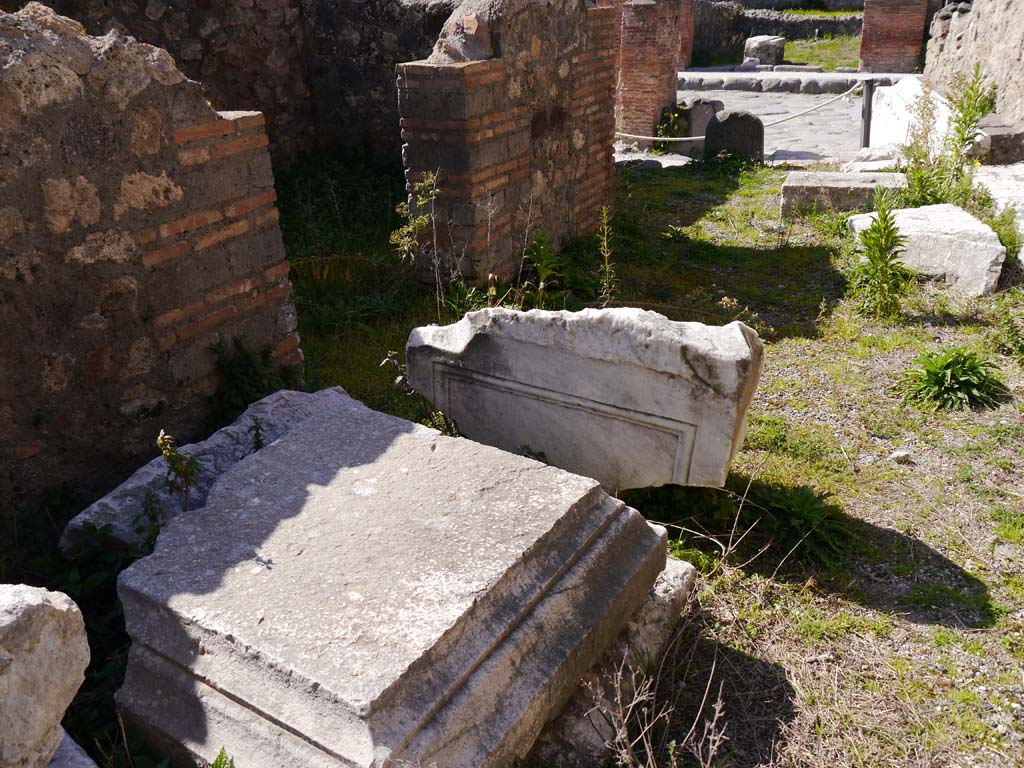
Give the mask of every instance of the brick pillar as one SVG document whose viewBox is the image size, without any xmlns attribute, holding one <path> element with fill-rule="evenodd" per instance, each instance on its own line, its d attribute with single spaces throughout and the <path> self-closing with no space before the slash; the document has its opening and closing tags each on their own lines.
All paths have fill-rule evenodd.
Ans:
<svg viewBox="0 0 1024 768">
<path fill-rule="evenodd" d="M 678 67 L 683 68 L 688 67 L 692 60 L 692 54 L 694 35 L 694 0 L 680 0 L 680 39 Z"/>
<path fill-rule="evenodd" d="M 928 6 L 928 0 L 865 0 L 860 57 L 860 69 L 875 72 L 911 72 L 917 68 L 923 48 Z"/>
<path fill-rule="evenodd" d="M 677 64 L 680 48 L 680 0 L 633 0 L 622 5 L 622 17 L 620 67 L 616 99 L 616 126 L 618 131 L 641 135 L 653 135 L 665 108 L 675 106 L 678 75 Z"/>
</svg>

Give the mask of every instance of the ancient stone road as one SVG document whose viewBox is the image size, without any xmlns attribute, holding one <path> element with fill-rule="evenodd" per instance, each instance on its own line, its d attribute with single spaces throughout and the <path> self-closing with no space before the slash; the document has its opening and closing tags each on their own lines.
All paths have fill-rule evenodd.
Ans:
<svg viewBox="0 0 1024 768">
<path fill-rule="evenodd" d="M 807 163 L 825 161 L 840 162 L 852 160 L 860 147 L 861 99 L 858 94 L 832 103 L 819 110 L 765 130 L 765 154 L 768 161 Z M 770 93 L 716 90 L 712 91 L 679 91 L 678 100 L 688 102 L 698 97 L 723 101 L 726 109 L 750 111 L 767 123 L 827 101 L 835 95 L 816 95 L 785 93 Z"/>
</svg>

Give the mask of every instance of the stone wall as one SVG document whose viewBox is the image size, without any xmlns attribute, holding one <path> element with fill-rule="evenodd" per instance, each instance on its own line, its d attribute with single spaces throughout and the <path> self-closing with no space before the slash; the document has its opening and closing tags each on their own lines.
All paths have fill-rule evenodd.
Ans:
<svg viewBox="0 0 1024 768">
<path fill-rule="evenodd" d="M 206 422 L 206 398 L 218 385 L 211 344 L 239 336 L 251 348 L 272 348 L 275 361 L 288 365 L 302 362 L 280 230 L 263 116 L 257 112 L 215 112 L 204 99 L 200 84 L 187 80 L 165 51 L 111 33 L 101 38 L 86 36 L 78 24 L 34 3 L 17 14 L 0 14 L 0 134 L 0 412 L 0 476 L 0 487 L 29 500 L 39 490 L 67 481 L 88 496 L 105 491 L 155 452 L 154 439 L 162 427 L 184 441 L 197 436 Z M 0 499 L 0 509 L 8 509 L 12 499 Z"/>
<path fill-rule="evenodd" d="M 736 0 L 745 7 L 752 9 L 768 9 L 775 10 L 794 9 L 840 11 L 863 11 L 866 0 Z"/>
<path fill-rule="evenodd" d="M 593 7 L 579 0 L 554 0 L 549 4 L 488 5 L 477 0 L 468 0 L 453 13 L 429 59 L 399 65 L 398 89 L 406 174 L 410 187 L 427 172 L 439 172 L 439 194 L 435 208 L 439 248 L 461 273 L 485 279 L 489 272 L 507 276 L 515 269 L 525 244 L 536 234 L 544 233 L 555 248 L 575 236 L 595 231 L 601 206 L 611 206 L 614 199 L 613 123 L 615 58 L 619 47 L 620 7 Z M 420 276 L 432 276 L 432 255 L 417 263 Z"/>
<path fill-rule="evenodd" d="M 912 72 L 918 67 L 923 49 L 929 0 L 867 0 L 865 6 L 860 55 L 861 70 L 876 72 Z"/>
<path fill-rule="evenodd" d="M 736 64 L 741 62 L 743 43 L 748 37 L 758 35 L 780 35 L 790 40 L 829 36 L 860 35 L 862 27 L 862 15 L 852 13 L 847 16 L 811 16 L 782 13 L 776 10 L 748 9 L 736 2 L 712 0 L 692 0 L 694 4 L 695 27 L 693 53 L 704 57 L 719 56 L 724 52 L 735 51 Z"/>
<path fill-rule="evenodd" d="M 631 0 L 622 4 L 621 48 L 616 100 L 616 129 L 621 132 L 638 135 L 653 136 L 665 109 L 675 105 L 678 79 L 678 57 L 680 49 L 680 0 Z"/>
<path fill-rule="evenodd" d="M 934 16 L 927 50 L 925 75 L 931 86 L 943 93 L 948 92 L 950 83 L 957 77 L 970 77 L 975 64 L 980 64 L 983 74 L 997 86 L 997 112 L 1005 119 L 1024 123 L 1024 63 L 1021 56 L 1024 51 L 1024 25 L 1019 4 L 980 0 L 972 6 L 962 3 L 946 7 Z"/>
<path fill-rule="evenodd" d="M 83 22 L 92 34 L 101 34 L 115 28 L 146 42 L 167 49 L 188 76 L 202 83 L 211 102 L 216 108 L 253 109 L 265 112 L 275 160 L 285 166 L 295 155 L 319 145 L 372 146 L 396 154 L 400 148 L 394 71 L 397 63 L 426 57 L 452 7 L 451 0 L 268 0 L 237 2 L 230 0 L 155 0 L 128 2 L 109 0 L 55 0 L 56 9 Z"/>
</svg>

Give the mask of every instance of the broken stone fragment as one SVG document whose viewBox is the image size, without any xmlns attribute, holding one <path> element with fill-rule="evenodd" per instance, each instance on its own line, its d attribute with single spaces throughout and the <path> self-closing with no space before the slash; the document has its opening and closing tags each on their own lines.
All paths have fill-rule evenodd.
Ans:
<svg viewBox="0 0 1024 768">
<path fill-rule="evenodd" d="M 605 493 L 595 481 L 377 412 L 351 399 L 344 406 L 310 420 L 228 470 L 211 489 L 201 514 L 178 515 L 161 533 L 154 553 L 123 571 L 118 585 L 132 647 L 124 686 L 116 697 L 124 715 L 199 760 L 212 761 L 222 746 L 246 768 L 411 765 L 475 768 L 503 768 L 527 752 L 546 722 L 553 718 L 647 596 L 666 562 L 665 532 Z"/>
<path fill-rule="evenodd" d="M 89 658 L 89 650 L 82 616 L 74 602 L 64 594 L 24 585 L 0 585 L 0 768 L 46 768 L 64 736 L 60 721 L 83 681 Z"/>
<path fill-rule="evenodd" d="M 282 390 L 254 403 L 232 424 L 217 431 L 206 440 L 181 447 L 179 451 L 199 459 L 199 471 L 189 495 L 190 510 L 195 511 L 204 505 L 207 494 L 218 477 L 262 445 L 269 445 L 308 418 L 328 415 L 350 400 L 341 388 L 335 387 L 312 393 Z M 108 527 L 110 542 L 130 547 L 141 542 L 143 536 L 135 530 L 144 511 L 147 497 L 170 519 L 182 509 L 182 498 L 168 491 L 165 485 L 168 470 L 166 460 L 161 456 L 142 467 L 123 483 L 77 515 L 66 526 L 60 541 L 61 552 L 72 559 L 81 557 L 90 539 L 90 528 Z"/>
<path fill-rule="evenodd" d="M 1006 249 L 992 229 L 963 209 L 948 203 L 894 211 L 895 224 L 906 240 L 905 249 L 899 256 L 899 261 L 909 268 L 929 278 L 942 280 L 956 292 L 970 296 L 979 296 L 993 292 L 997 287 L 1006 255 Z M 876 217 L 875 212 L 852 216 L 847 224 L 858 238 Z"/>
<path fill-rule="evenodd" d="M 756 59 L 757 63 L 768 65 L 781 65 L 784 60 L 784 54 L 786 42 L 786 38 L 774 35 L 757 35 L 747 39 L 744 45 L 744 60 L 749 58 Z"/>
<path fill-rule="evenodd" d="M 406 350 L 409 383 L 452 420 L 466 437 L 516 453 L 538 457 L 553 465 L 599 480 L 606 488 L 623 490 L 671 484 L 721 486 L 744 436 L 746 413 L 760 376 L 764 348 L 755 331 L 737 321 L 721 327 L 671 321 L 657 313 L 630 308 L 560 312 L 533 310 L 525 313 L 501 308 L 471 312 L 455 325 L 418 327 L 411 333 Z"/>
</svg>

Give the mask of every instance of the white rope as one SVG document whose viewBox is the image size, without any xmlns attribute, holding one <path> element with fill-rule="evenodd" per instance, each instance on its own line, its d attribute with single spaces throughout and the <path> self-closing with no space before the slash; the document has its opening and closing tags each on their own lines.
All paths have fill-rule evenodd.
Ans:
<svg viewBox="0 0 1024 768">
<path fill-rule="evenodd" d="M 821 108 L 850 95 L 863 86 L 863 82 L 859 82 L 847 91 L 823 102 L 807 109 L 772 122 L 764 124 L 764 128 L 769 128 L 795 118 L 800 117 Z M 670 143 L 693 142 L 705 140 L 706 136 L 684 137 L 652 137 L 616 132 L 615 137 L 637 140 L 665 142 Z"/>
</svg>

